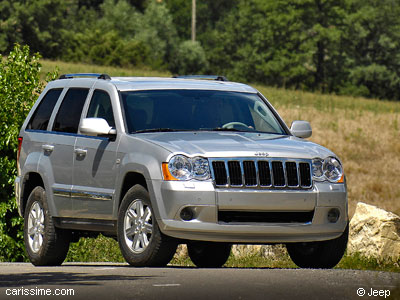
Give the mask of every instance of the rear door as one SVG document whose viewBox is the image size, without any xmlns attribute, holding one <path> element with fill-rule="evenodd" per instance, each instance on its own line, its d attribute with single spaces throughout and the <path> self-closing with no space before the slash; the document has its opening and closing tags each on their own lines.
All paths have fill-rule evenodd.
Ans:
<svg viewBox="0 0 400 300">
<path fill-rule="evenodd" d="M 64 217 L 75 217 L 72 208 L 71 195 L 72 185 L 73 149 L 76 141 L 79 123 L 82 111 L 90 88 L 69 88 L 66 92 L 64 97 L 53 120 L 51 129 L 46 136 L 47 139 L 43 146 L 44 154 L 49 161 L 47 169 L 52 174 L 46 174 L 46 178 L 52 178 L 55 180 L 51 184 L 57 216 Z M 43 160 L 42 164 L 46 164 Z"/>
</svg>

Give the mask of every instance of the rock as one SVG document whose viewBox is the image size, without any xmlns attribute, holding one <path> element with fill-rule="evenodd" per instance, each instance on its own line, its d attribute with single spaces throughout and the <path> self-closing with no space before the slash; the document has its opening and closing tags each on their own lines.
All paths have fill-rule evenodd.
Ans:
<svg viewBox="0 0 400 300">
<path fill-rule="evenodd" d="M 233 245 L 232 248 L 232 254 L 236 257 L 234 258 L 239 258 L 261 254 L 261 246 L 259 245 Z"/>
<path fill-rule="evenodd" d="M 268 245 L 262 246 L 262 252 L 264 257 L 273 260 L 275 259 L 278 260 L 288 256 L 287 250 L 285 245 L 283 244 L 278 244 L 274 245 Z"/>
<path fill-rule="evenodd" d="M 188 257 L 188 253 L 187 246 L 186 244 L 180 244 L 177 248 L 175 255 L 175 258 L 183 258 Z"/>
<path fill-rule="evenodd" d="M 347 250 L 347 254 L 361 253 L 363 256 L 376 258 L 379 261 L 389 260 L 394 261 L 398 261 L 400 258 L 400 217 L 392 213 L 371 205 L 360 202 L 357 205 L 354 215 L 350 222 L 349 231 L 349 240 Z"/>
<path fill-rule="evenodd" d="M 238 259 L 257 255 L 262 256 L 266 258 L 273 259 L 279 259 L 283 257 L 288 255 L 286 249 L 285 245 L 232 245 L 232 254 Z M 175 256 L 176 259 L 180 259 L 188 257 L 187 247 L 184 243 L 178 246 Z"/>
<path fill-rule="evenodd" d="M 279 245 L 233 245 L 232 252 L 235 257 L 240 259 L 245 257 L 259 255 L 269 259 L 278 259 L 283 257 L 287 255 L 287 253 L 285 245 L 277 244 Z"/>
</svg>

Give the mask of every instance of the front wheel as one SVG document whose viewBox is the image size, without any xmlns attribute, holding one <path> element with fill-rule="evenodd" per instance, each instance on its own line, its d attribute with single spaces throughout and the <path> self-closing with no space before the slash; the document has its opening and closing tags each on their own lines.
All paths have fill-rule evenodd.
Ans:
<svg viewBox="0 0 400 300">
<path fill-rule="evenodd" d="M 148 191 L 142 185 L 135 185 L 127 192 L 123 199 L 119 210 L 118 221 L 118 240 L 121 251 L 125 259 L 130 265 L 138 267 L 161 267 L 167 265 L 175 253 L 178 244 L 171 238 L 162 234 L 159 228 L 151 205 Z"/>
<path fill-rule="evenodd" d="M 48 266 L 61 265 L 65 259 L 68 252 L 70 240 L 70 233 L 64 230 L 55 227 L 52 218 L 49 213 L 46 197 L 46 193 L 44 187 L 38 186 L 33 189 L 29 196 L 25 210 L 24 219 L 24 240 L 27 253 L 29 258 L 33 265 L 40 266 Z"/>
<path fill-rule="evenodd" d="M 345 252 L 347 246 L 349 230 L 348 224 L 346 228 L 341 236 L 335 239 L 326 241 L 318 242 L 298 243 L 288 244 L 286 245 L 289 255 L 294 263 L 298 266 L 302 268 L 332 268 L 337 265 L 343 256 Z"/>
<path fill-rule="evenodd" d="M 231 252 L 231 244 L 226 243 L 208 242 L 197 242 L 194 241 L 187 244 L 189 257 L 196 266 L 202 268 L 217 268 L 221 267 L 225 264 L 228 259 Z"/>
</svg>

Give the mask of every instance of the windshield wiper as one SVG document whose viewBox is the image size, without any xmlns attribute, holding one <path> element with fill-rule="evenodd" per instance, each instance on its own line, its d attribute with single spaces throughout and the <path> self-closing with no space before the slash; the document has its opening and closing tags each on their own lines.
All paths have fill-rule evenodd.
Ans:
<svg viewBox="0 0 400 300">
<path fill-rule="evenodd" d="M 138 130 L 132 133 L 142 133 L 159 132 L 169 132 L 182 131 L 186 131 L 181 129 L 164 128 L 153 128 L 151 129 Z"/>
<path fill-rule="evenodd" d="M 255 131 L 240 130 L 233 128 L 227 128 L 217 127 L 215 128 L 201 128 L 197 130 L 195 129 L 182 129 L 162 128 L 155 128 L 139 130 L 132 132 L 135 133 L 142 133 L 161 132 L 171 132 L 190 131 L 216 131 L 245 132 L 253 132 Z"/>
<path fill-rule="evenodd" d="M 226 131 L 243 132 L 248 132 L 246 131 L 240 130 L 233 128 L 227 128 L 217 127 L 215 128 L 201 128 L 198 130 L 205 131 Z"/>
</svg>

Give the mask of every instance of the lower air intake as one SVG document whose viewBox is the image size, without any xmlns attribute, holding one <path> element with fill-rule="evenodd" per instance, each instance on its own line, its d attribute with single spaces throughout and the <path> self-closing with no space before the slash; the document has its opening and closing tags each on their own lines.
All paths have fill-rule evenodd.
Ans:
<svg viewBox="0 0 400 300">
<path fill-rule="evenodd" d="M 221 223 L 308 223 L 312 221 L 314 215 L 314 211 L 298 212 L 255 212 L 233 211 L 218 211 L 218 221 Z"/>
</svg>

